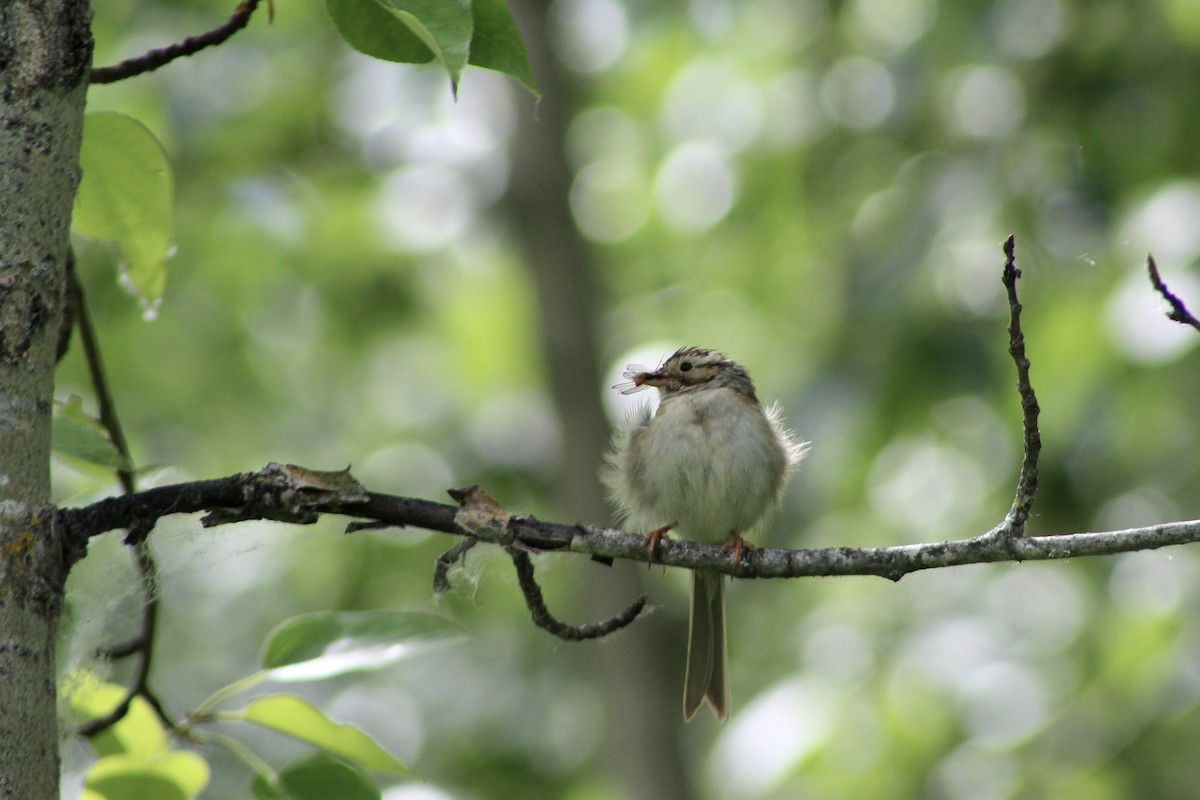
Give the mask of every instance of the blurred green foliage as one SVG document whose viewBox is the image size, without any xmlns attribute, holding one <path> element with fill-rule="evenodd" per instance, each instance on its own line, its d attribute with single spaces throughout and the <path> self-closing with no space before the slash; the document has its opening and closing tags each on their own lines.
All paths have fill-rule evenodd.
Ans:
<svg viewBox="0 0 1200 800">
<path fill-rule="evenodd" d="M 1015 232 L 1025 327 L 1045 446 L 1032 534 L 1108 529 L 1198 516 L 1199 336 L 1167 321 L 1143 271 L 1152 250 L 1172 288 L 1200 310 L 1200 147 L 1200 5 L 1186 0 L 1008 0 L 951 4 L 925 0 L 697 0 L 681 3 L 558 0 L 545 16 L 578 98 L 566 145 L 574 176 L 568 202 L 600 265 L 600 336 L 608 385 L 628 360 L 652 361 L 682 343 L 718 347 L 744 363 L 813 449 L 793 480 L 783 510 L 758 539 L 776 546 L 879 545 L 969 536 L 990 528 L 1007 510 L 1020 458 L 1020 414 L 1005 331 L 1000 241 Z M 215 476 L 279 461 L 352 470 L 370 489 L 440 499 L 448 487 L 479 483 L 512 510 L 556 519 L 563 504 L 550 493 L 563 442 L 542 362 L 536 293 L 504 215 L 520 85 L 483 70 L 466 70 L 456 104 L 438 71 L 373 62 L 342 45 L 320 4 L 283 4 L 224 46 L 131 82 L 92 89 L 88 108 L 134 115 L 162 140 L 176 173 L 176 252 L 158 319 L 148 322 L 116 281 L 116 254 L 105 245 L 79 241 L 80 266 L 136 463 L 165 466 L 156 482 Z M 864 579 L 734 584 L 729 609 L 735 716 L 723 729 L 697 722 L 662 747 L 680 747 L 699 798 L 1193 798 L 1200 774 L 1191 744 L 1200 733 L 1200 562 L 1193 547 L 1072 563 L 975 567 L 913 575 L 896 585 Z M 330 681 L 309 698 L 334 718 L 355 722 L 427 780 L 420 794 L 399 784 L 387 797 L 627 797 L 623 765 L 605 762 L 600 742 L 640 724 L 617 713 L 588 665 L 606 645 L 562 645 L 531 626 L 505 559 L 473 552 L 440 610 L 473 631 L 470 641 L 361 680 Z M 162 523 L 152 539 L 163 565 L 164 614 L 154 682 L 170 708 L 182 711 L 254 665 L 259 641 L 280 619 L 304 611 L 432 607 L 432 561 L 451 542 L 416 530 L 341 535 L 337 519 L 304 530 L 258 524 L 210 531 L 185 518 Z M 84 663 L 95 645 L 130 634 L 139 600 L 118 542 L 103 540 L 73 577 L 66 661 Z M 96 9 L 97 65 L 209 28 L 229 12 L 223 3 L 122 0 Z M 579 594 L 610 579 L 602 568 L 553 555 L 538 561 L 551 608 L 570 621 L 598 613 Z M 646 576 L 658 613 L 685 625 L 682 576 Z M 244 797 L 248 774 L 216 753 L 208 797 Z M 61 462 L 54 477 L 62 500 L 79 501 L 107 485 Z M 61 366 L 57 395 L 91 397 L 77 347 Z M 682 673 L 682 651 L 663 645 L 662 670 Z M 296 753 L 264 740 L 268 758 Z"/>
</svg>

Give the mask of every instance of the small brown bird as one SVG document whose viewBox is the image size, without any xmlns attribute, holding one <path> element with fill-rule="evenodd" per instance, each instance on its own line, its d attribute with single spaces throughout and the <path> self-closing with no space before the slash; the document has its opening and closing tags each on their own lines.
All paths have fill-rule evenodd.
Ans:
<svg viewBox="0 0 1200 800">
<path fill-rule="evenodd" d="M 749 374 L 742 366 L 713 350 L 687 346 L 675 352 L 655 371 L 631 364 L 624 375 L 630 382 L 617 385 L 626 395 L 651 385 L 659 390 L 660 402 L 655 414 L 646 406 L 618 429 L 603 480 L 631 526 L 649 532 L 648 543 L 652 555 L 659 539 L 672 529 L 685 539 L 708 543 L 724 543 L 738 560 L 744 547 L 752 547 L 741 536 L 779 501 L 789 468 L 800 460 L 807 447 L 782 426 L 777 409 L 761 407 Z M 685 719 L 690 719 L 706 699 L 722 722 L 731 711 L 728 672 L 722 576 L 717 573 L 693 572 L 684 708 Z"/>
</svg>

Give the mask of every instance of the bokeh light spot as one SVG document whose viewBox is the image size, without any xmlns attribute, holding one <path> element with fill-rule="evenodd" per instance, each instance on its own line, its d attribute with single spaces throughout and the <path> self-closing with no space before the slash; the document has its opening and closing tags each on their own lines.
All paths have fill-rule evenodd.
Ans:
<svg viewBox="0 0 1200 800">
<path fill-rule="evenodd" d="M 871 504 L 880 518 L 890 520 L 896 525 L 922 531 L 926 537 L 936 537 L 965 522 L 978 503 L 984 483 L 977 463 L 954 448 L 940 445 L 926 439 L 902 439 L 891 444 L 877 457 L 869 476 Z"/>
<path fill-rule="evenodd" d="M 417 164 L 397 169 L 384 180 L 376 203 L 376 219 L 384 239 L 399 250 L 428 251 L 448 245 L 463 235 L 473 222 L 475 214 L 475 197 L 471 188 L 456 170 L 437 164 Z"/>
<path fill-rule="evenodd" d="M 1002 0 L 995 7 L 994 16 L 997 44 L 1004 53 L 1011 56 L 1030 59 L 1045 55 L 1061 42 L 1067 30 L 1067 12 L 1060 0 Z"/>
<path fill-rule="evenodd" d="M 1001 138 L 1019 127 L 1025 112 L 1024 94 L 1015 76 L 1005 68 L 988 65 L 980 65 L 961 69 L 949 75 L 945 103 L 945 111 L 952 126 L 964 135 L 975 138 Z"/>
<path fill-rule="evenodd" d="M 883 55 L 894 55 L 908 49 L 913 44 L 930 28 L 936 16 L 936 5 L 934 0 L 855 0 L 851 7 L 853 28 L 875 49 Z"/>
<path fill-rule="evenodd" d="M 816 681 L 797 678 L 782 683 L 758 696 L 729 722 L 713 751 L 709 772 L 711 784 L 720 788 L 717 797 L 755 797 L 773 785 L 829 738 L 834 723 L 835 709 L 832 688 Z"/>
<path fill-rule="evenodd" d="M 706 58 L 692 61 L 675 76 L 667 89 L 662 106 L 662 123 L 668 137 L 675 142 L 707 138 L 719 141 L 731 152 L 738 152 L 752 143 L 758 136 L 762 127 L 763 105 L 760 87 L 732 62 L 726 59 Z"/>
<path fill-rule="evenodd" d="M 591 163 L 579 170 L 571 186 L 569 204 L 577 226 L 590 239 L 605 243 L 619 242 L 629 238 L 643 226 L 650 214 L 648 181 L 637 166 L 628 160 L 618 158 Z"/>
<path fill-rule="evenodd" d="M 1165 184 L 1135 207 L 1120 224 L 1117 239 L 1138 257 L 1142 257 L 1152 251 L 1161 263 L 1190 261 L 1200 255 L 1200 192 L 1200 181 L 1180 181 Z"/>
<path fill-rule="evenodd" d="M 1131 361 L 1148 364 L 1162 364 L 1175 360 L 1195 347 L 1200 340 L 1193 329 L 1168 320 L 1165 313 L 1170 307 L 1152 288 L 1144 272 L 1138 269 L 1116 287 L 1106 307 L 1107 330 L 1113 343 Z M 1200 282 L 1187 273 L 1166 272 L 1162 276 L 1175 294 L 1187 298 L 1200 298 Z"/>
<path fill-rule="evenodd" d="M 549 11 L 547 23 L 552 34 L 552 43 L 559 58 L 566 67 L 579 72 L 590 73 L 602 71 L 618 60 L 627 47 L 629 35 L 627 14 L 623 6 L 614 0 L 555 0 Z"/>
<path fill-rule="evenodd" d="M 876 61 L 863 57 L 852 57 L 843 60 L 834 65 L 822 81 L 821 94 L 824 106 L 831 118 L 848 127 L 863 130 L 878 126 L 889 116 L 896 102 L 896 89 L 891 73 Z"/>
<path fill-rule="evenodd" d="M 728 212 L 733 204 L 736 188 L 736 179 L 733 166 L 726 151 L 714 141 L 695 141 L 680 145 L 669 154 L 661 166 L 655 180 L 655 195 L 661 215 L 668 225 L 677 231 L 693 233 L 703 232 L 721 220 Z"/>
</svg>

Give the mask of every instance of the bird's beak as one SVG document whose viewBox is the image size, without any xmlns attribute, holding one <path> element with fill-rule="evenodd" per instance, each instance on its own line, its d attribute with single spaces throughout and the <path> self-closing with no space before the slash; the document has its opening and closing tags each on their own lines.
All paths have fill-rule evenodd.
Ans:
<svg viewBox="0 0 1200 800">
<path fill-rule="evenodd" d="M 656 387 L 661 385 L 666 377 L 660 371 L 653 372 L 644 372 L 634 375 L 632 379 L 634 384 L 639 387 L 647 385 Z"/>
</svg>

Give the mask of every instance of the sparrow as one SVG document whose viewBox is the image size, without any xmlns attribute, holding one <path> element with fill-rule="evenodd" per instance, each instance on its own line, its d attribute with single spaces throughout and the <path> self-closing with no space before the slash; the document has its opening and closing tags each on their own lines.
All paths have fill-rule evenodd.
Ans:
<svg viewBox="0 0 1200 800">
<path fill-rule="evenodd" d="M 777 406 L 762 407 L 747 369 L 717 351 L 685 346 L 668 357 L 656 370 L 630 364 L 623 376 L 629 381 L 614 387 L 629 395 L 650 386 L 658 390 L 660 403 L 653 413 L 648 405 L 635 412 L 618 428 L 602 478 L 627 524 L 647 534 L 647 545 L 652 559 L 659 542 L 670 530 L 690 541 L 726 545 L 737 563 L 744 549 L 754 548 L 742 535 L 779 503 L 788 473 L 808 448 L 784 427 Z M 720 721 L 726 720 L 731 712 L 722 575 L 697 570 L 693 573 L 683 710 L 686 721 L 707 701 Z"/>
</svg>

